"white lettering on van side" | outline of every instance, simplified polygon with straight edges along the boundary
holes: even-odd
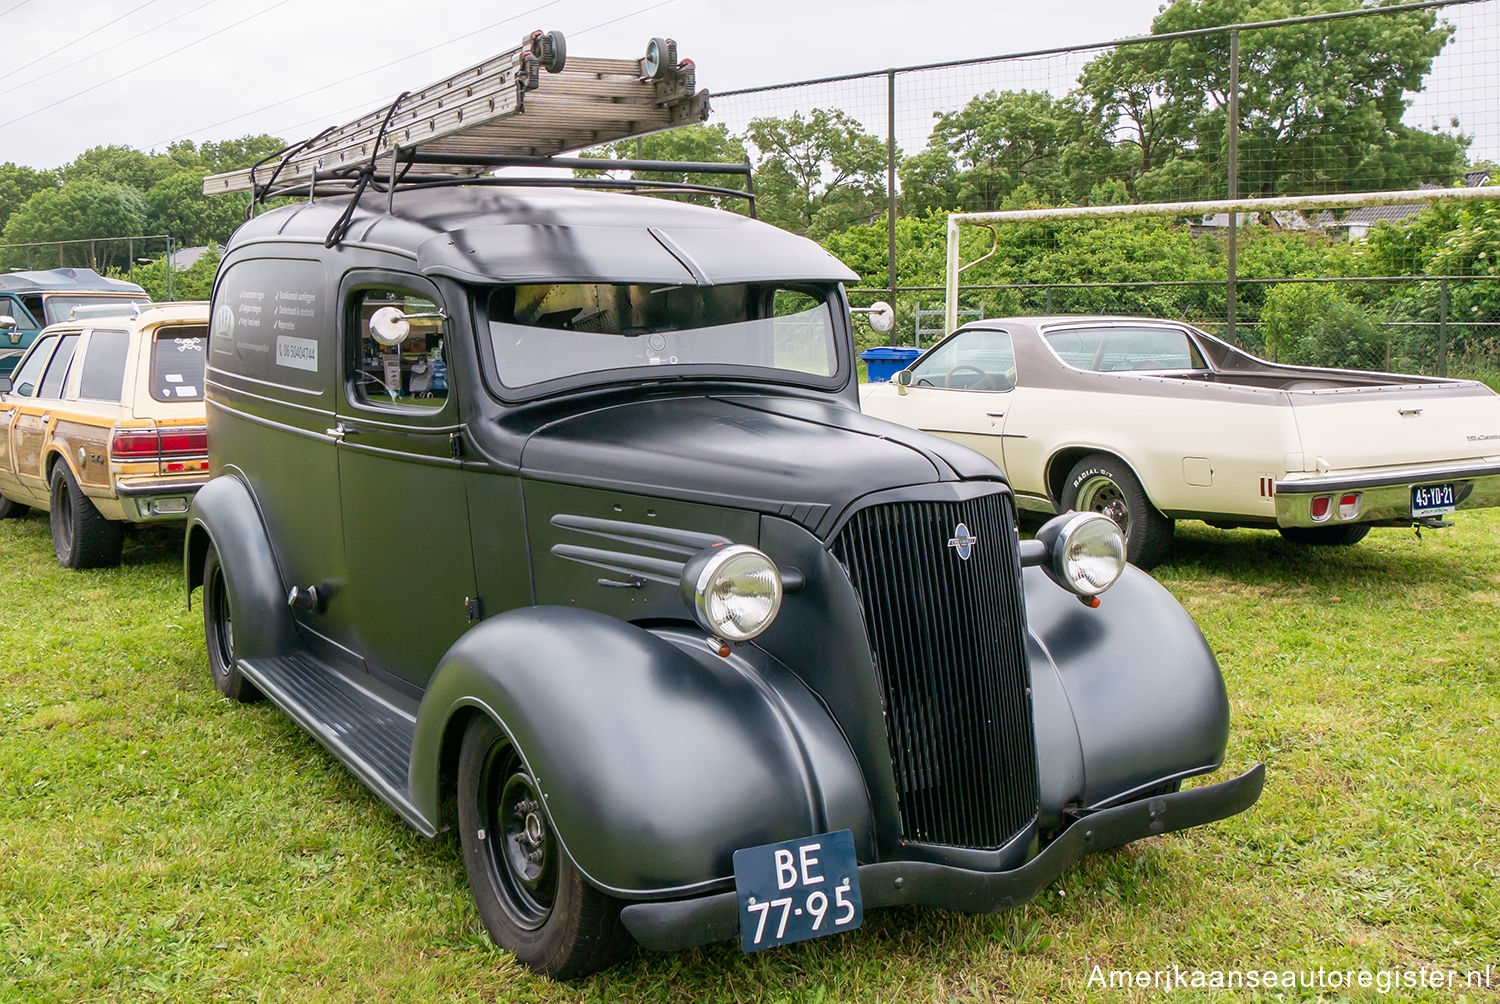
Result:
[[[276,342],[276,365],[314,372],[318,372],[318,346],[315,340],[278,336]]]

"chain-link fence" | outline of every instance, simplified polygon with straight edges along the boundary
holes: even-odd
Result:
[[[714,95],[714,118],[755,160],[762,215],[817,238],[862,274],[854,302],[891,297],[899,309],[896,342],[927,344],[940,332],[946,213],[1017,208],[1385,191],[1500,183],[1500,0],[1433,0],[1230,25],[1205,21],[1230,6],[1179,2],[1164,6],[1149,35],[1111,43],[887,70]],[[963,310],[989,313],[1089,311],[1183,317],[1225,332],[1252,349],[1304,357],[1308,347],[1290,347],[1283,329],[1295,322],[1378,334],[1344,341],[1347,365],[1500,370],[1499,212],[1493,204],[1436,208],[1415,202],[1315,214],[1220,215],[1007,228],[997,239],[981,232],[966,237],[964,261],[992,256],[965,276]],[[1236,9],[1253,13],[1269,8],[1249,0]]]

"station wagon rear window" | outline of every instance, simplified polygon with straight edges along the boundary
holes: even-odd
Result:
[[[508,388],[521,388],[571,376],[639,368],[679,370],[685,375],[754,367],[792,380],[833,377],[838,361],[829,289],[736,284],[710,286],[565,283],[498,287],[490,296],[488,312],[491,342],[500,381]]]
[[[121,401],[126,360],[130,342],[130,335],[125,331],[95,329],[91,334],[84,358],[78,393],[79,398],[114,403]]]
[[[1113,326],[1055,329],[1043,332],[1047,343],[1064,363],[1077,369],[1099,372],[1142,370],[1174,370],[1207,369],[1206,365],[1196,345],[1184,330],[1171,327]]]
[[[154,342],[151,361],[150,385],[152,397],[159,401],[193,401],[202,400],[207,327],[201,326],[175,326],[159,330]]]

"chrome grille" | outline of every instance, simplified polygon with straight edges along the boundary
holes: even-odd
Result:
[[[999,848],[1036,817],[1039,796],[1019,560],[1010,495],[998,493],[959,502],[910,501],[872,506],[856,514],[835,539],[832,552],[844,566],[860,596],[885,700],[886,721],[904,840],[972,848]],[[974,539],[968,560],[960,559],[956,529],[961,522]]]

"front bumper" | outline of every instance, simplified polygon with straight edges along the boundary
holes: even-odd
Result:
[[[189,480],[116,485],[116,494],[126,521],[140,523],[175,521],[185,520],[195,494],[206,482],[207,474],[201,477]]]
[[[1342,523],[1409,523],[1413,521],[1411,514],[1411,489],[1415,486],[1448,483],[1455,484],[1458,511],[1500,506],[1500,463],[1481,460],[1457,465],[1434,465],[1359,473],[1331,474],[1281,480],[1275,483],[1276,520],[1280,527],[1308,527],[1338,525]],[[1348,520],[1339,520],[1337,497],[1347,493],[1360,493],[1361,500],[1358,512]],[[1329,517],[1320,522],[1311,518],[1312,499],[1321,495],[1334,497]]]
[[[858,871],[864,909],[898,905],[916,905],[984,914],[1014,907],[1032,898],[1083,856],[1149,837],[1208,823],[1243,811],[1256,802],[1264,786],[1264,765],[1257,765],[1238,777],[1215,784],[1145,799],[1094,812],[1074,822],[1036,856],[1019,867],[1007,871],[985,872],[920,861],[894,861],[861,865]],[[734,938],[738,932],[737,894],[731,891],[689,900],[635,903],[623,907],[620,918],[630,933],[645,948],[657,950],[672,950]]]

